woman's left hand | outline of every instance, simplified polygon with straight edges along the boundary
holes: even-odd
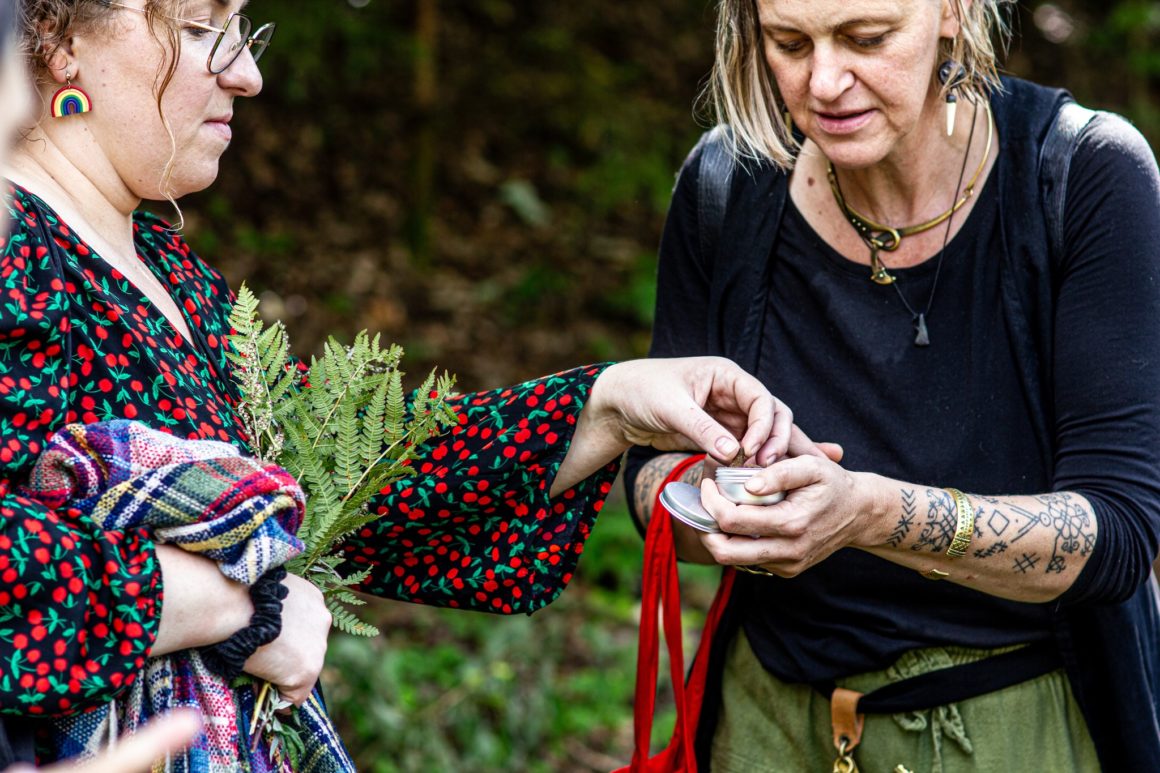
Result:
[[[758,565],[780,576],[791,577],[801,573],[843,547],[877,544],[883,537],[876,537],[869,487],[861,485],[863,476],[816,454],[785,459],[768,467],[745,484],[747,491],[757,495],[786,491],[786,498],[776,504],[765,506],[736,505],[723,497],[712,480],[704,479],[701,485],[703,505],[716,519],[723,533],[701,534],[701,542],[717,562],[726,565]]]

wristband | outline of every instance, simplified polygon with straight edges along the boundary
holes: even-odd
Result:
[[[227,639],[203,650],[203,660],[209,670],[231,681],[243,672],[245,662],[256,650],[278,638],[282,627],[282,601],[288,594],[288,590],[282,583],[287,573],[285,567],[279,566],[265,573],[248,590],[254,609],[248,626],[236,632]]]
[[[946,552],[947,558],[962,558],[965,554],[973,536],[975,516],[973,506],[965,494],[958,489],[946,488],[955,504],[956,516],[956,530],[951,543]]]

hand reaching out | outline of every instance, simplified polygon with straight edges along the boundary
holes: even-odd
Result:
[[[167,754],[175,752],[187,746],[195,737],[201,726],[199,715],[192,710],[177,710],[167,715],[153,720],[136,732],[121,739],[115,748],[102,753],[90,761],[78,764],[69,760],[41,768],[20,764],[8,768],[2,773],[148,773],[155,761],[164,759]]]

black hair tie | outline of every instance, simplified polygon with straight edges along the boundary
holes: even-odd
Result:
[[[263,575],[248,589],[254,610],[248,626],[236,632],[227,639],[203,650],[203,661],[211,671],[231,681],[243,672],[245,661],[259,648],[277,639],[281,632],[282,624],[282,601],[288,594],[288,590],[282,583],[288,573],[283,566],[278,566]]]

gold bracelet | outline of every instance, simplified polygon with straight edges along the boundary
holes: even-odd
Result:
[[[951,488],[944,489],[950,494],[955,504],[956,516],[956,531],[951,543],[946,552],[948,558],[963,558],[973,536],[975,516],[973,507],[970,501],[964,493],[957,489]]]

